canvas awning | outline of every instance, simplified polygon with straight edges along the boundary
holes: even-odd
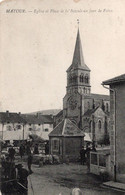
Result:
[[[91,142],[92,142],[92,140],[89,133],[83,133],[85,134],[84,141]]]

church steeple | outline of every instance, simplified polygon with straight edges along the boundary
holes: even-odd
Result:
[[[81,94],[89,94],[91,89],[90,82],[90,70],[86,64],[85,63],[83,55],[82,46],[80,37],[79,26],[78,28],[76,40],[74,52],[73,57],[72,63],[70,67],[68,68],[67,73],[67,93],[72,94],[70,93],[79,92]]]
[[[89,69],[85,63],[84,60],[82,48],[81,39],[80,40],[79,26],[78,29],[76,41],[74,53],[72,62],[72,66],[77,67],[82,66],[82,68],[86,69],[84,70],[89,70]]]

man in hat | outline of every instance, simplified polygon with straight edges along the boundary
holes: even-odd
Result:
[[[89,173],[90,171],[90,154],[91,150],[90,145],[87,145],[86,150],[86,163],[88,170]]]
[[[85,153],[84,146],[82,146],[82,149],[80,151],[80,155],[81,165],[84,165],[85,161]]]
[[[14,150],[13,146],[11,146],[8,151],[9,155],[9,157],[11,160],[12,162],[14,160],[15,152],[15,148]]]
[[[28,190],[28,179],[27,178],[29,174],[27,170],[24,168],[23,168],[22,164],[20,164],[16,165],[16,167],[18,172],[17,173],[17,188],[23,193],[27,194]]]

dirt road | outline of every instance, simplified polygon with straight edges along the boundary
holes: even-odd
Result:
[[[87,173],[86,168],[86,166],[79,165],[73,164],[68,165],[66,164],[63,164],[59,165],[47,165],[39,168],[37,165],[33,165],[33,172],[34,172],[29,178],[29,190],[28,195],[33,195],[33,191],[34,191],[34,195],[59,195],[61,192],[61,195],[70,195],[71,190],[75,187],[79,187],[82,191],[84,195],[121,195],[124,193],[105,189],[100,186],[102,182],[99,177]],[[33,186],[33,190],[32,188],[31,186]]]

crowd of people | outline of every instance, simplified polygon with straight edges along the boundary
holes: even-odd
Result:
[[[91,151],[96,152],[96,149],[94,143],[91,148],[90,144],[87,144],[86,146],[86,150],[83,145],[82,148],[80,151],[80,155],[81,165],[82,165],[86,164],[89,172],[90,170],[90,153]]]
[[[8,150],[8,154],[5,155],[7,156],[2,156],[1,160],[2,170],[2,191],[4,192],[13,191],[13,192],[17,190],[22,194],[27,194],[28,189],[28,181],[27,177],[33,172],[31,168],[33,156],[31,151],[31,147],[30,142],[26,142],[28,143],[22,144],[20,145],[19,150],[20,157],[22,162],[22,159],[25,154],[27,157],[27,164],[28,170],[24,168],[23,167],[22,163],[17,162],[16,164],[15,157],[16,152],[13,146],[10,146]]]
[[[32,164],[33,158],[33,154],[39,154],[39,148],[37,143],[36,142],[33,146],[30,141],[25,143],[20,144],[19,151],[20,159],[21,163],[16,164],[15,161],[15,156],[16,152],[14,147],[13,146],[9,147],[8,152],[8,154],[5,159],[4,157],[2,160],[2,169],[3,173],[2,175],[4,176],[3,181],[11,181],[7,183],[4,183],[3,188],[6,192],[7,188],[8,185],[10,190],[12,190],[12,187],[10,186],[14,186],[14,190],[16,188],[21,191],[22,194],[27,194],[28,189],[28,176],[33,173],[31,166]],[[90,144],[86,144],[86,149],[83,145],[80,151],[80,155],[81,165],[87,165],[88,171],[90,171],[90,152],[92,151],[96,152],[96,149],[94,144],[93,143],[92,148]],[[23,156],[27,156],[27,169],[24,168],[22,164]],[[49,144],[45,145],[45,154],[47,154],[49,153],[49,149],[48,145]],[[31,150],[32,147],[32,152]]]

